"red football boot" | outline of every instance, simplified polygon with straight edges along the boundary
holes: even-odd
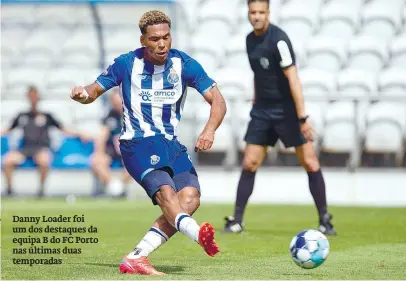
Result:
[[[156,270],[148,260],[147,257],[141,257],[137,259],[129,259],[125,256],[122,261],[119,268],[120,269],[120,273],[125,274],[129,274],[150,275],[157,275],[161,276],[165,275],[165,274]]]
[[[214,257],[216,254],[220,252],[219,248],[214,238],[215,229],[214,228],[210,223],[206,222],[200,225],[200,227],[198,239],[199,244],[203,247],[205,251],[209,256]]]

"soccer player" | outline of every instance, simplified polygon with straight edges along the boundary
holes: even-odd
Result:
[[[198,62],[181,51],[171,48],[171,19],[164,13],[156,10],[147,12],[140,18],[139,25],[141,32],[140,40],[143,47],[118,57],[94,83],[85,87],[75,87],[71,94],[72,99],[85,104],[92,102],[104,92],[115,86],[120,86],[124,112],[122,133],[120,139],[120,148],[124,164],[130,174],[145,190],[154,204],[160,207],[163,214],[155,222],[133,251],[124,257],[120,265],[120,273],[155,275],[164,275],[152,266],[147,259],[148,255],[163,244],[178,231],[200,244],[209,256],[214,256],[220,251],[214,237],[215,230],[211,224],[206,222],[199,226],[192,216],[200,204],[200,188],[197,174],[188,156],[186,147],[177,141],[176,130],[181,117],[186,96],[186,89],[189,85],[199,91],[211,106],[210,116],[195,145],[195,152],[211,149],[215,133],[226,113],[226,104],[214,81],[206,73]]]
[[[73,136],[79,137],[85,141],[89,140],[90,138],[84,134],[77,133],[63,127],[51,114],[39,111],[37,106],[40,99],[38,91],[34,86],[30,86],[27,93],[27,98],[29,99],[31,107],[30,111],[21,113],[17,115],[9,128],[2,131],[2,135],[6,135],[11,131],[17,128],[23,129],[22,147],[18,150],[9,151],[4,157],[3,161],[5,174],[7,182],[7,195],[13,195],[12,180],[12,174],[15,167],[23,162],[27,159],[32,158],[35,163],[38,167],[40,175],[40,185],[38,193],[38,197],[42,197],[44,193],[44,188],[50,165],[52,161],[52,154],[50,148],[50,141],[49,130],[53,127],[60,129],[64,133]]]
[[[121,131],[121,122],[122,102],[118,90],[115,90],[110,97],[111,109],[107,115],[102,121],[103,125],[98,136],[95,141],[95,147],[93,155],[91,157],[91,163],[92,171],[97,177],[107,188],[111,190],[111,185],[116,185],[123,191],[121,195],[125,195],[124,189],[124,185],[130,181],[131,177],[124,167],[120,181],[114,181],[112,178],[110,166],[113,161],[122,161],[121,153],[119,147],[119,139]]]
[[[274,146],[279,138],[286,147],[295,147],[298,159],[308,174],[310,192],[315,202],[319,216],[319,230],[325,234],[335,235],[336,233],[331,222],[332,217],[327,210],[325,184],[318,159],[315,153],[312,143],[316,136],[305,109],[303,93],[295,64],[295,55],[290,41],[287,35],[283,30],[269,22],[270,6],[269,0],[248,0],[248,16],[254,30],[246,37],[246,44],[249,61],[254,74],[254,86],[255,91],[254,104],[250,114],[251,118],[245,137],[246,145],[243,160],[243,167],[237,190],[234,216],[226,217],[225,232],[239,233],[243,231],[243,216],[246,205],[253,190],[256,172],[266,156],[268,146]]]

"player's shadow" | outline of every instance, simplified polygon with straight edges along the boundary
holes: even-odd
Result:
[[[115,267],[115,268],[119,266],[117,264],[105,263],[84,263],[84,264],[93,266],[97,266],[110,267]]]
[[[155,268],[159,271],[163,272],[167,274],[173,274],[180,273],[184,271],[184,267],[176,265],[156,265]]]

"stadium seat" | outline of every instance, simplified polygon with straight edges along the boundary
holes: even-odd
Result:
[[[93,28],[82,28],[71,35],[62,47],[61,52],[61,58],[58,63],[58,67],[71,67],[84,68],[82,67],[91,68],[97,68],[100,56],[100,46],[99,48],[96,32]]]
[[[357,136],[355,118],[356,114],[354,104],[351,102],[347,101],[345,102],[335,102],[329,105],[326,110],[325,121],[325,125],[322,144],[322,151],[326,152],[335,153],[352,152],[359,140]]]
[[[366,118],[367,122],[365,145],[365,151],[369,152],[388,153],[397,153],[397,162],[400,166],[403,156],[403,134],[406,124],[406,117],[404,104],[400,104],[396,102],[378,102],[369,107]]]
[[[39,29],[29,35],[24,41],[22,45],[21,54],[18,59],[21,64],[27,67],[31,67],[32,68],[36,67],[46,69],[51,67],[54,63],[57,56],[58,56],[63,43],[67,40],[67,33],[57,28],[50,27]]]
[[[72,69],[64,68],[62,69],[55,69],[49,72],[49,73],[45,78],[45,85],[48,93],[46,94],[49,96],[60,97],[64,97],[68,99],[70,94],[73,87],[79,85],[85,85],[93,83],[101,72],[100,70],[96,69],[80,69],[74,68]]]
[[[68,29],[72,30],[76,28],[80,25],[84,26],[87,25],[89,26],[94,24],[94,18],[92,15],[90,6],[86,4],[77,4],[73,5],[65,4],[48,4],[46,5],[41,5],[35,9],[35,21],[39,26],[43,25],[47,26],[51,25],[58,28],[63,29]]]
[[[282,6],[279,16],[280,21],[279,24],[283,28],[290,38],[295,38],[295,40],[301,42],[305,43],[309,37],[313,34],[313,30],[317,27],[318,21],[318,13],[320,8],[321,0],[310,0],[306,2],[302,1],[293,0]]]
[[[212,77],[221,63],[221,59],[224,55],[223,50],[225,50],[217,45],[211,44],[207,44],[209,39],[207,32],[200,34],[196,34],[192,37],[189,48],[188,53],[201,64],[207,73]]]
[[[361,34],[378,38],[382,40],[388,40],[400,30],[402,22],[401,17],[402,6],[404,5],[404,0],[372,0],[363,7],[361,14],[363,25],[361,32]]]
[[[106,54],[105,63],[105,67],[111,64],[115,58],[122,54],[124,54],[141,47],[140,38],[141,33],[139,29],[134,29],[133,27],[125,28],[117,28],[105,26],[103,29],[103,37],[104,49]]]
[[[347,69],[339,73],[338,79],[338,88],[339,96],[349,98],[364,99],[368,99],[371,97],[377,97],[377,86],[376,79],[377,77],[374,72],[368,72],[364,70],[352,69]]]
[[[336,81],[334,75],[322,70],[309,68],[305,68],[300,70],[298,74],[303,88],[304,94],[306,98],[314,99],[318,100],[323,99],[328,99],[331,94],[335,91],[336,85]]]
[[[254,80],[253,73],[249,70],[245,69],[227,68],[221,68],[216,72],[215,80],[218,84],[219,89],[225,98],[231,100],[252,100],[254,95]]]
[[[212,147],[208,152],[223,152],[227,153],[233,150],[234,144],[233,132],[231,126],[231,121],[230,112],[228,112],[223,122],[216,132],[215,139]],[[202,131],[208,120],[210,115],[210,105],[206,102],[202,102],[198,104],[199,110],[196,115],[197,119],[197,123],[195,134],[196,141]]]
[[[333,36],[344,41],[345,42],[351,38],[359,23],[359,11],[362,5],[363,0],[332,0],[327,2],[325,6],[322,10],[320,16],[320,28],[319,35],[326,36]]]
[[[381,70],[388,58],[387,46],[385,41],[377,38],[364,36],[354,38],[350,43],[349,48],[349,57],[347,67],[350,68],[364,70],[377,73]]]
[[[26,27],[31,29],[35,29],[35,15],[36,5],[30,4],[19,5],[11,4],[3,4],[2,2],[1,9],[1,20],[2,28],[6,26],[15,26],[17,25]]]
[[[380,73],[379,80],[379,89],[381,97],[395,97],[404,98],[403,102],[406,104],[406,87],[405,72],[405,68],[394,67],[396,68],[392,68],[386,69]]]
[[[18,100],[25,99],[28,87],[32,85],[36,86],[40,92],[45,88],[43,82],[45,77],[45,73],[35,68],[12,68],[6,76],[6,82],[5,80],[7,95],[8,99]]]
[[[313,37],[309,42],[307,46],[307,54],[306,59],[307,67],[309,67],[334,73],[337,73],[345,62],[346,56],[345,46],[342,41],[336,39],[331,37]]]
[[[225,66],[230,68],[245,69],[250,69],[250,66],[248,58],[246,51],[246,42],[245,37],[243,37],[238,34],[239,35],[233,37],[228,41],[231,42],[227,45],[225,57]]]
[[[225,35],[228,35],[227,30],[237,23],[237,17],[236,17],[238,5],[237,1],[221,0],[206,0],[199,5],[198,16],[198,22],[199,28],[207,28],[214,37]],[[216,24],[221,24],[221,26],[217,26]],[[225,10],[228,13],[224,13]]]
[[[138,23],[141,16],[147,11],[151,10],[151,6],[147,4],[139,4],[141,3],[130,4],[126,3],[120,3],[120,5],[117,5],[109,3],[101,3],[95,6],[97,10],[100,19],[103,26],[112,26],[133,27],[135,32],[138,27]],[[167,13],[169,9],[169,5],[165,4],[157,7],[160,10]]]
[[[404,36],[399,36],[393,40],[390,46],[390,52],[391,56],[390,65],[392,67],[399,67],[405,69],[406,69],[406,33],[402,35]]]
[[[5,70],[12,67],[15,67],[18,62],[19,55],[23,46],[22,42],[26,39],[29,31],[24,27],[15,26],[5,27],[4,28],[2,24],[1,37],[1,52],[2,56],[1,59],[2,69]]]
[[[2,100],[0,104],[1,106],[1,110],[0,114],[1,118],[1,129],[5,129],[12,125],[11,124],[13,120],[17,115],[18,114],[24,111],[28,112],[30,108],[29,104],[27,100],[15,99],[17,100]]]

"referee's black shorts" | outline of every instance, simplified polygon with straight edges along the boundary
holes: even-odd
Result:
[[[299,147],[307,142],[300,129],[300,124],[296,114],[296,110],[294,109],[261,107],[253,105],[254,106],[250,113],[251,118],[244,140],[249,144],[253,144],[267,146],[274,146],[279,138],[281,140],[286,148],[291,147]]]

